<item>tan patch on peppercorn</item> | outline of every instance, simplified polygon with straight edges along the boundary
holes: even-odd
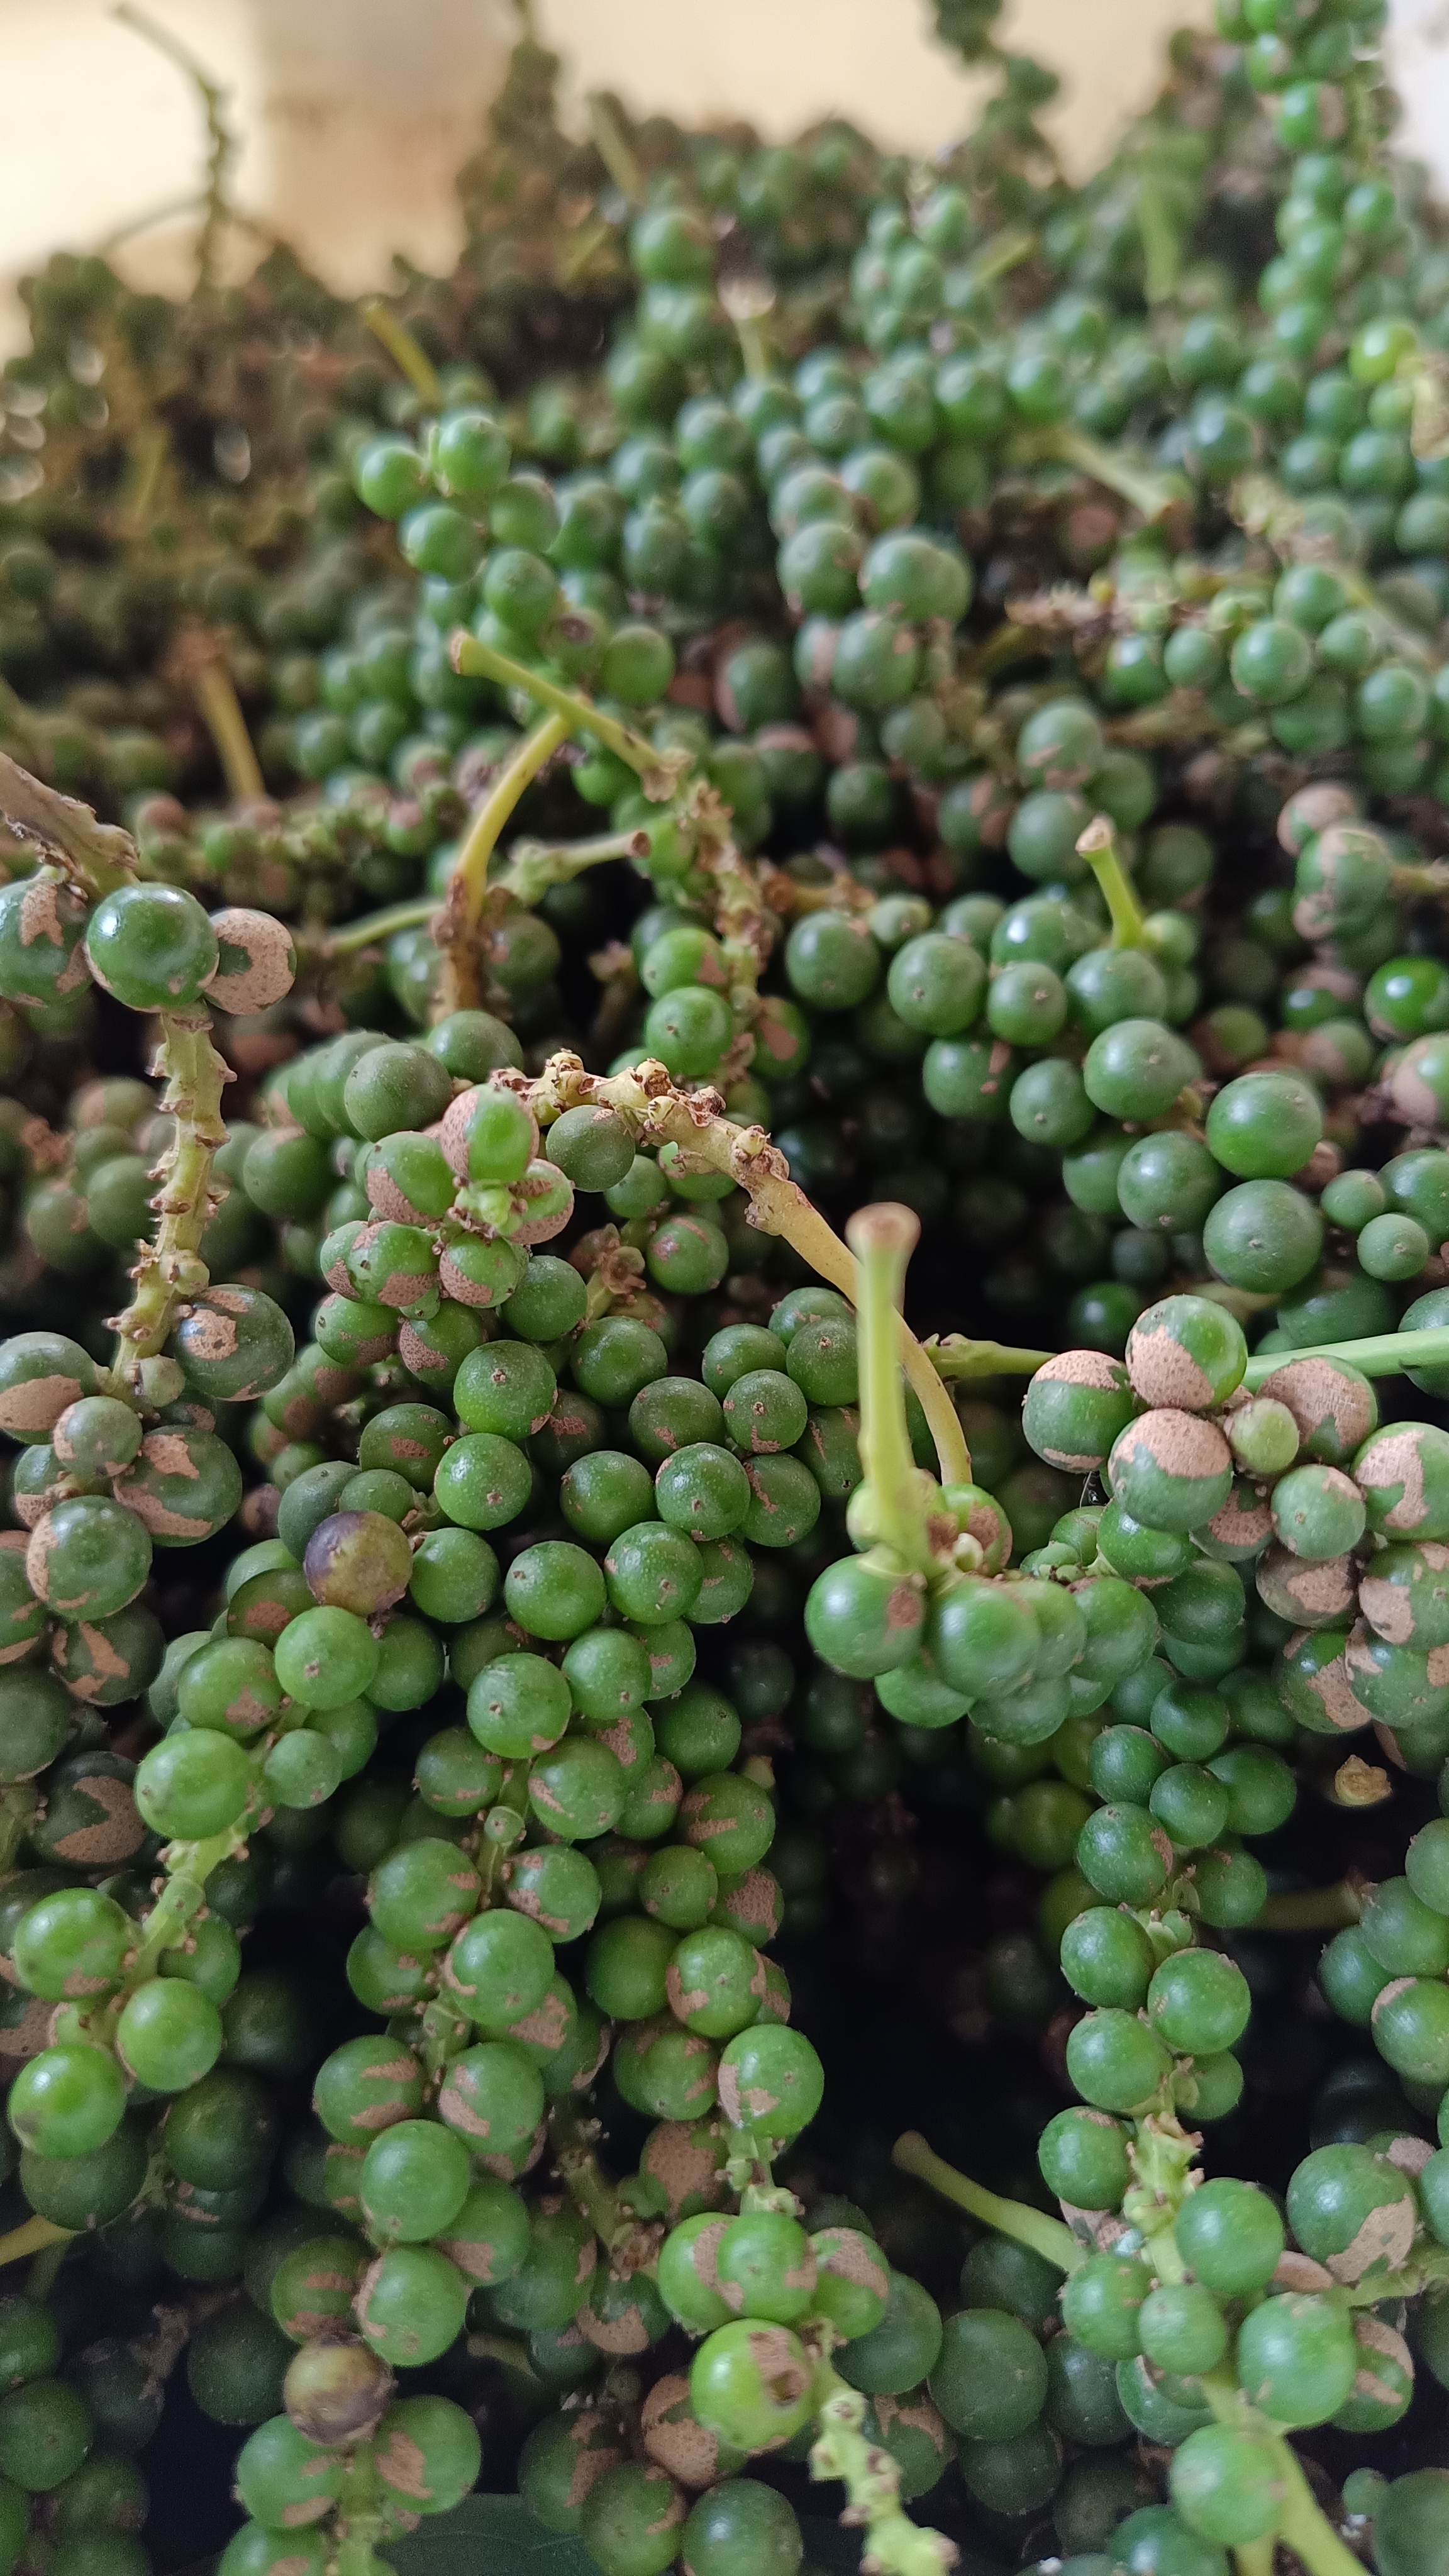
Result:
[[[846,2227],[831,2227],[813,2238],[817,2269],[856,2286],[871,2290],[885,2300],[889,2289],[889,2268],[880,2248],[858,2230]]]
[[[1276,835],[1280,846],[1290,855],[1298,855],[1309,837],[1330,827],[1333,823],[1355,816],[1358,810],[1352,790],[1330,782],[1313,783],[1297,791],[1281,810]]]
[[[502,2181],[511,2182],[532,2169],[540,2162],[548,2142],[547,2119],[540,2122],[529,2143],[527,2151],[520,2159],[517,2155],[475,2153],[475,2160],[483,2171]]]
[[[1088,1349],[1073,1349],[1051,1357],[1035,1375],[1033,1387],[1048,1383],[1082,1386],[1107,1392],[1121,1392],[1121,1368],[1108,1354]],[[1102,1462],[1100,1452],[1077,1453],[1045,1447],[1038,1452],[1045,1462],[1065,1471],[1086,1474]],[[987,1547],[997,1533],[995,1528],[980,1540]]]
[[[198,1523],[194,1515],[173,1511],[156,1489],[135,1481],[146,1467],[159,1477],[172,1477],[200,1483],[199,1471],[179,1431],[153,1431],[145,1436],[137,1460],[115,1486],[115,1497],[137,1516],[153,1537],[193,1540],[198,1534]]]
[[[67,1408],[82,1397],[84,1390],[78,1380],[69,1376],[57,1374],[34,1378],[16,1384],[0,1395],[0,1429],[22,1441],[42,1432],[49,1432]]]
[[[430,1222],[426,1213],[417,1209],[382,1165],[374,1163],[367,1170],[364,1185],[369,1204],[381,1220],[407,1223],[426,1228]]]
[[[739,1884],[728,1896],[729,1915],[737,1928],[747,1925],[763,1940],[771,1939],[779,1931],[782,1910],[779,1885],[771,1872],[758,1864],[745,1873]]]
[[[640,2417],[640,2437],[646,2454],[682,2485],[697,2489],[714,2485],[720,2474],[720,2444],[694,2417],[689,2401],[688,2380],[676,2374],[667,2374],[654,2384],[644,2400]]]
[[[292,939],[284,924],[268,914],[247,907],[229,907],[211,917],[220,952],[237,951],[238,964],[219,966],[203,987],[209,1001],[229,1015],[247,1015],[267,1010],[286,997],[295,978],[296,960]]]
[[[1383,1527],[1413,1533],[1422,1515],[1424,1504],[1423,1470],[1413,1426],[1386,1429],[1374,1439],[1360,1464],[1360,1483],[1382,1489],[1397,1483],[1403,1487],[1400,1496],[1384,1516]]]
[[[1272,1529],[1271,1511],[1265,1499],[1255,1497],[1246,1509],[1243,1504],[1241,1487],[1235,1486],[1227,1501],[1204,1527],[1220,1543],[1247,1548],[1259,1546],[1270,1537]]]
[[[1156,1408],[1143,1415],[1121,1436],[1125,1442],[1141,1444],[1155,1465],[1172,1478],[1203,1480],[1216,1477],[1231,1469],[1231,1457],[1225,1437],[1213,1422],[1175,1408]]]
[[[1340,1654],[1325,1665],[1306,1682],[1336,1730],[1344,1732],[1356,1730],[1366,1724],[1369,1714],[1353,1693],[1351,1680],[1345,1656]],[[1289,1653],[1299,1640],[1290,1640]]]
[[[445,1249],[440,1260],[439,1281],[444,1293],[454,1301],[466,1306],[489,1307],[498,1302],[497,1291],[491,1283],[474,1280],[457,1267],[449,1250]]]
[[[60,1837],[53,1847],[56,1857],[89,1867],[105,1864],[115,1866],[132,1855],[144,1840],[144,1827],[132,1797],[130,1783],[101,1774],[86,1777],[82,1784],[86,1797],[103,1809],[103,1816]]]
[[[420,2445],[395,2425],[374,2444],[373,2457],[378,2477],[395,2494],[407,2496],[424,2506],[432,2500],[435,2490],[427,2483],[425,2455]]]
[[[641,2306],[636,2302],[626,2306],[617,2316],[603,2319],[586,2301],[578,2312],[576,2322],[584,2337],[598,2350],[617,2357],[636,2354],[648,2349],[649,2331]]]
[[[1400,2135],[1390,2140],[1387,2145],[1374,2150],[1398,2170],[1413,2178],[1419,2177],[1436,2151],[1428,2140],[1418,2136]]]
[[[207,1291],[205,1302],[196,1304],[188,1318],[187,1346],[191,1356],[208,1363],[223,1361],[234,1356],[238,1346],[237,1320],[245,1311],[244,1301],[238,1296],[229,1296],[224,1286]]]
[[[42,1999],[25,1997],[19,2020],[8,2020],[0,2029],[0,2066],[14,2067],[27,2062],[51,2044],[53,2007]],[[8,1958],[0,1957],[0,1975],[10,1989],[19,1991],[12,1964]]]
[[[640,2166],[665,2192],[669,2222],[675,2223],[689,2200],[717,2206],[728,2196],[722,2164],[711,2150],[720,2133],[713,2123],[705,2133],[688,2123],[671,2121],[659,2123],[649,2136]]]
[[[1149,1405],[1198,1413],[1213,1402],[1213,1387],[1205,1371],[1165,1324],[1135,1324],[1126,1345],[1126,1365],[1133,1390]]]
[[[1297,1424],[1301,1443],[1306,1443],[1325,1421],[1332,1423],[1338,1445],[1348,1453],[1358,1448],[1374,1428],[1377,1407],[1370,1386],[1347,1376],[1331,1362],[1309,1357],[1288,1361],[1261,1384],[1257,1393],[1284,1403]]]
[[[1299,1558],[1279,1542],[1273,1542],[1260,1565],[1257,1578],[1258,1593],[1268,1607],[1308,1628],[1331,1625],[1349,1615],[1355,1602],[1357,1569],[1354,1558],[1347,1555],[1314,1563]]]
[[[1373,2315],[1359,2315],[1354,2318],[1354,2338],[1361,2352],[1393,2363],[1403,2375],[1398,2380],[1381,2377],[1368,2358],[1359,2365],[1351,2393],[1352,2398],[1391,2407],[1402,2406],[1406,2388],[1412,2384],[1414,2371],[1411,2355],[1403,2336],[1383,2320]]]
[[[1408,2191],[1401,2200],[1370,2212],[1347,2247],[1327,2257],[1327,2268],[1337,2283],[1349,2286],[1359,2281],[1374,2265],[1382,2263],[1390,2273],[1402,2268],[1411,2249],[1416,2229],[1415,2205]]]
[[[1323,2265],[1299,2251],[1288,2249],[1280,2256],[1272,2278],[1272,2286],[1282,2291],[1302,2293],[1314,2293],[1333,2289],[1333,2277]]]
[[[75,1696],[83,1700],[94,1700],[108,1681],[124,1679],[130,1668],[125,1656],[118,1653],[98,1627],[82,1621],[57,1629],[52,1642],[52,1661]],[[76,1675],[68,1669],[71,1640],[79,1644],[86,1658],[88,1669]]]
[[[1395,1583],[1375,1573],[1372,1559],[1360,1579],[1359,1602],[1365,1616],[1384,1641],[1398,1645],[1411,1642],[1414,1623],[1415,1585]],[[1435,1541],[1417,1542],[1419,1560],[1435,1575],[1449,1578],[1449,1546]],[[1449,1586],[1442,1582],[1436,1589],[1442,1594]]]
[[[879,2395],[870,2400],[883,2438],[895,2427],[920,2432],[945,2454],[949,2452],[950,2442],[943,2419],[932,2401],[921,2392],[906,2397]]]
[[[550,1990],[529,2013],[520,2020],[509,2024],[509,2037],[520,2043],[530,2044],[555,2051],[563,2045],[569,2031],[569,2008],[563,1996]]]

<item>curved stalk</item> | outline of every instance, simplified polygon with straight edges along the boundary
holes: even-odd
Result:
[[[1187,485],[1179,478],[1154,472],[1145,460],[1134,461],[1130,452],[1111,448],[1074,426],[1062,425],[1029,432],[1014,443],[1014,453],[1024,463],[1056,461],[1066,463],[1127,501],[1151,525],[1191,499]]]
[[[230,797],[237,803],[261,798],[265,792],[265,783],[229,671],[218,655],[200,662],[192,682],[197,703],[217,753]]]
[[[359,918],[327,933],[325,939],[325,954],[329,957],[350,953],[386,941],[400,931],[425,924],[436,916],[440,908],[439,897],[429,895],[405,900]]]
[[[476,950],[487,893],[488,864],[504,826],[535,777],[567,737],[570,727],[561,714],[551,713],[527,735],[493,783],[471,823],[451,879],[435,936],[445,955],[440,988],[439,1016],[480,1003]]]
[[[615,188],[631,208],[642,203],[644,195],[644,176],[638,161],[613,112],[609,102],[601,92],[590,93],[586,102],[590,136]]]
[[[430,409],[441,410],[445,400],[443,387],[437,372],[414,336],[378,296],[364,298],[360,308],[361,317]]]
[[[687,751],[659,751],[643,737],[593,705],[581,692],[569,691],[461,629],[453,635],[450,651],[454,669],[461,675],[487,678],[504,688],[521,690],[555,715],[566,719],[565,732],[587,731],[639,776],[643,793],[652,801],[667,801],[692,760]]]
[[[1095,817],[1076,842],[1077,852],[1085,858],[1107,903],[1112,925],[1111,946],[1139,948],[1145,945],[1145,918],[1124,868],[1111,821],[1101,813]]]
[[[1033,1375],[1053,1354],[1047,1352],[1002,1344],[988,1340],[980,1341],[957,1335],[929,1338],[923,1346],[939,1376],[948,1383],[1004,1375]]]
[[[54,2222],[39,2216],[32,2216],[19,2226],[0,2237],[0,2269],[31,2257],[50,2247],[69,2243],[75,2232],[58,2227]]]
[[[1326,1888],[1270,1893],[1254,1919],[1254,1929],[1268,1931],[1330,1933],[1356,1925],[1362,1917],[1362,1895],[1347,1879]]]
[[[985,2225],[1029,2248],[1065,2274],[1075,2271],[1086,2259],[1086,2249],[1079,2245],[1066,2224],[1026,2205],[1002,2197],[979,2185],[937,2156],[918,2132],[907,2132],[895,2142],[891,2162]]]
[[[1430,1328],[1261,1354],[1249,1359],[1242,1383],[1253,1392],[1278,1370],[1300,1360],[1331,1359],[1341,1361],[1369,1378],[1394,1376],[1419,1367],[1449,1365],[1449,1326]]]

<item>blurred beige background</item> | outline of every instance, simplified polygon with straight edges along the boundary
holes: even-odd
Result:
[[[500,78],[516,23],[510,0],[149,0],[149,11],[229,89],[229,118],[243,140],[233,194],[240,207],[286,235],[342,290],[384,281],[393,248],[441,269],[458,241],[451,184]],[[535,0],[540,33],[568,58],[573,110],[588,89],[607,84],[635,105],[683,115],[746,114],[769,135],[784,135],[831,109],[852,115],[882,142],[929,152],[961,129],[979,89],[930,38],[930,0],[571,0]],[[0,0],[0,350],[24,331],[12,281],[55,247],[90,248],[194,191],[204,146],[196,98],[174,66],[111,15],[110,0]],[[1166,34],[1185,19],[1208,22],[1211,0],[1016,0],[1005,23],[1006,41],[1048,60],[1064,74],[1065,94],[1050,118],[1069,166],[1085,171],[1154,88]],[[1449,179],[1449,0],[1394,0],[1395,75],[1410,104],[1408,140]],[[129,274],[170,289],[188,276],[186,222],[174,218],[133,231],[119,255]]]

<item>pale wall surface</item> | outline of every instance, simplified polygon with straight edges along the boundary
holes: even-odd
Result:
[[[230,118],[244,140],[234,193],[238,204],[293,240],[331,282],[345,290],[383,281],[393,247],[441,269],[457,247],[451,182],[501,76],[515,22],[509,0],[153,0],[152,14],[231,89]],[[570,60],[572,96],[610,85],[635,105],[697,117],[743,113],[769,135],[785,135],[830,110],[850,114],[882,142],[929,152],[963,128],[979,90],[930,39],[928,0],[536,0],[540,32]],[[86,248],[195,189],[203,143],[195,98],[175,68],[110,15],[110,0],[0,0],[0,347],[14,344],[20,324],[10,281],[56,246]],[[1015,0],[1006,39],[1060,69],[1067,91],[1051,120],[1069,166],[1085,171],[1154,89],[1166,34],[1185,18],[1207,21],[1211,0]],[[1411,105],[1410,140],[1449,180],[1449,0],[1395,0],[1396,75]],[[185,279],[185,225],[174,220],[136,232],[121,255],[130,274],[169,288]]]

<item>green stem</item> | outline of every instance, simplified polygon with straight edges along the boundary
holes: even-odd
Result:
[[[1181,267],[1182,237],[1168,210],[1167,202],[1157,179],[1145,173],[1139,178],[1136,199],[1137,222],[1144,255],[1146,297],[1149,304],[1160,303],[1175,294]]]
[[[950,2541],[912,2521],[901,2508],[899,2467],[888,2452],[868,2440],[864,2431],[867,2399],[842,2380],[826,2355],[817,2361],[813,2397],[818,2432],[809,2457],[812,2480],[837,2480],[846,2488],[847,2508],[842,2520],[862,2532],[862,2564],[879,2576],[944,2576],[958,2555]]]
[[[442,410],[445,399],[444,390],[437,372],[414,336],[377,296],[363,299],[360,309],[362,318],[430,409]]]
[[[1293,1932],[1335,1932],[1360,1922],[1363,1902],[1355,1888],[1345,1881],[1325,1888],[1269,1894],[1255,1919],[1254,1930]]]
[[[997,235],[988,240],[970,264],[972,280],[979,285],[988,284],[1005,275],[1032,257],[1039,246],[1039,237],[1034,231],[1012,230]]]
[[[230,797],[239,803],[263,797],[266,787],[230,673],[220,659],[211,656],[199,664],[193,680],[194,693],[218,757]]]
[[[1449,1365],[1449,1326],[1431,1328],[1262,1354],[1248,1360],[1243,1383],[1252,1392],[1289,1363],[1327,1358],[1348,1364],[1369,1378],[1394,1376],[1415,1368]]]
[[[204,1008],[162,1013],[159,1066],[169,1078],[161,1107],[175,1119],[174,1139],[157,1168],[159,1220],[155,1241],[141,1248],[131,1303],[116,1320],[117,1345],[112,1365],[114,1377],[129,1388],[141,1361],[160,1352],[172,1328],[179,1304],[205,1290],[210,1277],[198,1251],[212,1209],[211,1184],[214,1156],[228,1137],[220,1106],[224,1086],[234,1076],[210,1042],[211,1019]]]
[[[1430,2246],[1410,2266],[1394,2274],[1371,2273],[1366,2279],[1347,2287],[1340,2287],[1338,2295],[1348,2307],[1371,2307],[1393,2300],[1412,2300],[1432,2284],[1437,2285],[1449,2278],[1449,2249]]]
[[[1364,2576],[1363,2563],[1340,2538],[1316,2504],[1294,2450],[1278,2426],[1251,2408],[1228,2368],[1202,2374],[1200,2385],[1217,2422],[1248,2430],[1272,2442],[1286,2495],[1274,2535],[1295,2552],[1310,2576]]]
[[[686,751],[661,752],[636,732],[599,710],[583,693],[566,690],[539,673],[460,629],[453,637],[451,647],[452,666],[462,675],[488,678],[504,688],[522,690],[565,722],[565,732],[587,731],[639,776],[644,794],[653,801],[667,801],[693,757]]]
[[[857,1260],[856,1302],[860,1340],[860,1452],[873,1499],[878,1537],[905,1565],[920,1573],[931,1573],[935,1564],[908,1434],[899,1361],[898,1321],[908,1260],[919,1238],[920,1223],[911,1209],[887,1201],[858,1210],[847,1223],[846,1238]]]
[[[1140,948],[1146,944],[1145,918],[1121,859],[1111,819],[1098,813],[1077,840],[1076,850],[1085,858],[1108,905],[1112,926],[1111,945],[1115,948]]]
[[[350,2451],[338,2501],[335,2560],[337,2576],[392,2576],[386,2562],[378,2556],[377,2545],[383,2534],[373,2443],[369,2440],[359,2443]]]
[[[527,1812],[527,1773],[525,1764],[507,1765],[497,1800],[484,1817],[475,1864],[482,1882],[481,1909],[488,1910],[493,1902],[495,1881],[508,1856],[524,1836]]]
[[[1056,460],[1075,466],[1078,470],[1128,502],[1149,524],[1161,520],[1186,498],[1186,487],[1174,478],[1154,473],[1145,462],[1133,464],[1126,453],[1114,450],[1075,427],[1058,426],[1029,433],[1013,445],[1023,462]]]
[[[1280,2465],[1289,2491],[1277,2534],[1295,2554],[1310,2576],[1363,2576],[1363,2563],[1338,2535],[1317,2504],[1291,2445],[1280,2436],[1275,2444],[1280,2456]]]
[[[892,2152],[892,2162],[990,2228],[1031,2249],[1064,2273],[1074,2272],[1087,2257],[1066,2224],[1024,2204],[994,2194],[939,2158],[920,2134],[909,2131],[897,2140]]]
[[[0,1790],[0,1872],[9,1869],[35,1818],[38,1801],[35,1785],[28,1783],[8,1785]]]
[[[630,206],[641,204],[644,192],[644,176],[637,159],[606,98],[601,93],[592,93],[586,100],[591,139],[615,186]]]
[[[493,783],[471,823],[449,885],[436,937],[446,956],[440,985],[439,1016],[478,1004],[480,998],[476,951],[488,887],[488,866],[503,827],[533,780],[566,738],[570,728],[564,716],[554,712],[543,719],[524,739]]]
[[[591,867],[616,859],[638,858],[647,855],[649,844],[644,832],[634,831],[599,836],[591,840],[553,846],[529,841],[516,843],[507,866],[491,880],[491,890],[501,890],[524,908],[533,908],[548,888],[572,881]]]
[[[488,2332],[469,2332],[465,2338],[464,2349],[470,2358],[492,2360],[517,2373],[528,2381],[538,2383],[538,2378],[524,2341]]]
[[[1449,892],[1449,868],[1442,862],[1431,862],[1420,865],[1400,864],[1391,869],[1390,894],[1404,897],[1420,896],[1441,899]]]
[[[439,899],[435,894],[402,901],[355,920],[325,935],[325,952],[328,957],[338,956],[387,941],[398,932],[424,924],[435,916],[439,908]]]
[[[69,2242],[73,2233],[42,2217],[32,2216],[19,2226],[0,2237],[0,2269],[39,2253],[44,2249]]]
[[[608,2254],[636,2232],[637,2222],[622,2208],[615,2189],[609,2184],[599,2164],[590,2128],[572,2102],[557,2102],[550,2108],[548,2123],[555,2164],[573,2200]]]
[[[1270,2535],[1257,2541],[1238,2545],[1233,2549],[1232,2555],[1237,2576],[1274,2576],[1275,2548],[1274,2538]]]
[[[1009,1374],[1031,1376],[1053,1355],[1043,1351],[1004,1345],[993,1341],[977,1341],[957,1334],[928,1340],[924,1346],[941,1379],[949,1383]]]

